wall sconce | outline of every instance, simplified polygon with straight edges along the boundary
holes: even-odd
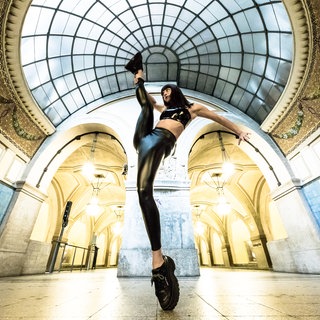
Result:
[[[90,152],[89,160],[85,163],[84,164],[82,168],[82,174],[90,181],[92,181],[94,178],[95,169],[94,160],[94,155],[97,141],[98,137],[98,133],[95,133],[92,144]]]
[[[195,233],[199,236],[202,236],[204,233],[205,227],[204,229],[204,224],[200,221],[200,217],[203,210],[203,207],[199,205],[194,205],[193,207],[193,211],[196,217],[195,229]]]
[[[218,202],[216,206],[216,210],[219,215],[222,216],[228,215],[231,211],[232,208],[230,203],[229,203],[224,195],[220,195],[218,198]]]
[[[226,181],[223,178],[223,174],[216,173],[211,176],[209,175],[210,176],[210,180],[205,180],[206,183],[211,187],[216,189],[218,195],[218,199],[217,203],[216,208],[217,213],[222,216],[229,214],[231,211],[231,205],[227,200],[224,194],[224,185]]]
[[[123,227],[123,223],[121,222],[121,218],[123,214],[124,209],[122,205],[121,205],[114,207],[114,210],[113,210],[116,216],[117,222],[113,225],[112,230],[115,236],[116,235],[120,235],[122,233]]]
[[[93,175],[94,179],[91,183],[92,189],[92,196],[90,201],[87,205],[86,210],[87,213],[92,216],[96,216],[100,213],[102,209],[99,205],[99,191],[106,187],[111,183],[109,182],[105,182],[106,175],[102,174],[95,174]]]
[[[226,181],[234,174],[235,170],[234,164],[230,161],[230,158],[226,151],[223,141],[222,134],[221,136],[221,131],[218,131],[218,136],[221,150],[222,154],[222,176],[224,181]]]
[[[101,207],[99,205],[99,200],[97,196],[92,196],[92,197],[89,203],[87,204],[86,209],[87,214],[91,216],[98,216],[101,211]]]
[[[223,141],[223,139],[220,131],[217,131],[222,155],[222,164],[220,172],[215,172],[211,173],[207,172],[207,175],[204,180],[205,183],[216,190],[218,194],[218,201],[216,206],[216,210],[218,214],[222,216],[226,215],[230,213],[232,208],[230,204],[227,200],[224,194],[224,186],[230,177],[234,174],[235,170],[234,164],[230,160],[230,158],[226,151]]]

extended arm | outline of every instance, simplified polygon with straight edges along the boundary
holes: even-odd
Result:
[[[206,107],[200,104],[194,104],[192,107],[192,112],[194,112],[197,116],[206,118],[214,121],[220,124],[234,132],[239,138],[239,144],[243,141],[248,141],[250,137],[249,138],[250,133],[242,131],[238,126],[226,118],[218,114],[212,110],[210,110]]]

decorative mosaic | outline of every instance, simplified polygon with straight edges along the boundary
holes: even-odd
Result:
[[[29,157],[32,157],[44,139],[45,137],[41,131],[31,120],[28,115],[24,112],[22,108],[18,108],[14,102],[5,98],[0,96],[0,133],[2,134],[17,147]]]
[[[313,47],[314,51],[312,55],[311,67],[305,87],[303,89],[301,94],[285,117],[279,123],[271,133],[271,134],[284,153],[287,154],[291,152],[303,142],[303,141],[320,127],[320,71],[319,67],[320,63],[320,18],[320,8],[316,0],[309,2],[309,10],[313,28]],[[312,2],[315,6],[312,7]]]
[[[31,158],[37,150],[42,142],[46,138],[42,131],[38,128],[27,113],[13,99],[14,94],[11,92],[10,85],[6,71],[5,65],[3,41],[1,41],[0,44],[0,133],[26,155]],[[10,2],[2,1],[0,4],[0,30],[4,31],[5,14],[8,8]],[[3,38],[3,34],[1,34],[1,38]]]

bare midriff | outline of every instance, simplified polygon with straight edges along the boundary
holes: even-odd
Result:
[[[184,129],[184,125],[179,122],[175,120],[169,119],[162,119],[164,120],[160,120],[157,124],[156,127],[163,128],[169,130],[176,138],[177,140],[179,136],[180,136]]]

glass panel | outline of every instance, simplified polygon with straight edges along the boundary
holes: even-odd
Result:
[[[80,37],[89,37],[91,29],[92,29],[93,25],[93,23],[86,20],[81,20],[81,23],[79,24],[79,28],[77,32],[77,36]],[[118,27],[117,30],[119,29]],[[83,40],[85,40],[84,38]]]
[[[273,83],[267,80],[263,79],[257,95],[262,99],[263,99],[263,97],[267,96],[273,84]]]
[[[55,79],[53,83],[54,83],[55,88],[60,95],[62,95],[66,94],[69,90],[68,91],[68,86],[64,79],[65,78],[60,78],[56,80]]]
[[[290,74],[291,66],[291,64],[289,63],[284,61],[280,61],[279,63],[279,67],[275,78],[275,81],[280,84],[283,84],[283,87],[286,83],[286,78],[287,80]]]
[[[35,64],[31,64],[24,67],[24,72],[26,77],[28,81],[29,88],[31,88],[31,89],[40,85],[41,84],[38,76],[36,66]]]
[[[105,6],[99,2],[94,2],[94,4],[91,8],[87,8],[90,10],[86,13],[86,19],[90,20],[94,22],[98,21],[101,16],[104,15],[105,11],[107,10]]]
[[[186,4],[185,5],[186,8],[190,9],[193,13],[197,14],[201,11],[202,11],[204,7],[203,2],[201,2],[193,0],[188,0]]]
[[[279,66],[279,59],[269,58],[266,70],[266,77],[270,80],[274,80]]]
[[[33,35],[36,33],[37,23],[41,16],[41,8],[37,7],[31,7],[29,10],[27,15],[26,15],[23,27],[23,34],[24,36]],[[46,20],[50,22],[51,22],[51,19]]]
[[[239,83],[239,84],[242,88],[246,88],[250,80],[251,76],[251,74],[247,72],[242,72],[240,76]]]
[[[236,24],[239,29],[240,32],[242,33],[246,33],[250,31],[250,27],[246,17],[244,13],[245,12],[240,12],[234,15],[233,14],[233,19],[234,19]]]
[[[256,33],[252,35],[253,37],[254,49],[255,53],[260,54],[266,54],[267,49],[266,44],[266,37],[264,33]]]
[[[73,67],[72,65],[71,56],[66,56],[68,57],[61,57],[60,61],[62,70],[64,74],[67,74],[72,72],[73,71],[72,67]]]
[[[226,34],[220,23],[219,24],[215,24],[211,26],[211,29],[215,37],[219,39],[220,38],[222,38],[226,36]]]
[[[58,11],[55,15],[53,20],[52,21],[52,26],[51,24],[50,32],[53,34],[63,34],[66,24],[66,23],[68,20],[69,15],[67,13]]]
[[[224,30],[225,33],[229,35],[233,35],[237,33],[237,30],[235,25],[234,24],[233,20],[230,18],[226,18],[228,19],[225,19],[220,22],[221,26]]]
[[[36,0],[31,3],[23,27],[21,43],[21,59],[26,80],[37,102],[55,125],[86,104],[101,103],[101,99],[107,95],[132,88],[132,80],[123,66],[137,50],[141,50],[146,58],[152,54],[147,67],[154,70],[148,79],[180,81],[178,85],[192,90],[196,89],[219,98],[247,113],[260,122],[272,108],[283,90],[290,73],[293,50],[293,40],[290,23],[283,2],[276,0],[236,0],[224,1],[220,0],[201,2],[197,0],[170,0],[166,1],[150,0],[74,0]],[[258,101],[253,107],[249,106],[256,97]],[[265,102],[266,107],[261,106],[260,100]]]
[[[280,56],[280,38],[278,33],[271,33],[268,35],[269,47],[269,54],[272,56],[276,57]]]
[[[263,55],[255,55],[252,67],[252,71],[256,74],[263,76],[264,72],[265,74],[265,69],[267,65],[267,60],[265,56]]]
[[[264,26],[261,20],[258,12],[256,8],[252,8],[254,9],[251,9],[244,11],[245,16],[248,23],[252,32],[257,32],[263,30],[264,30]]]
[[[281,58],[284,59],[292,61],[293,49],[293,39],[291,34],[281,34],[280,37],[281,45],[280,43],[281,49]]]
[[[48,39],[48,57],[56,57],[60,56],[61,50],[62,37],[58,36],[50,36]]]
[[[275,16],[274,10],[273,6],[269,5],[267,6],[262,6],[260,10],[261,10],[262,15],[263,15],[266,27],[269,31],[278,31],[279,29],[277,18]]]
[[[84,84],[86,85],[80,86],[81,91],[86,102],[87,103],[88,103],[93,100],[94,100],[94,97],[89,84]],[[86,81],[82,82],[85,83],[85,82]],[[83,75],[82,73],[81,75]]]
[[[261,77],[255,75],[251,75],[250,78],[250,79],[247,85],[246,90],[254,94],[255,94],[258,89],[261,82]]]
[[[237,1],[224,1],[220,0],[221,3],[222,1],[224,5],[228,11],[228,12],[232,14],[240,10],[242,8],[238,5]]]
[[[56,91],[52,82],[49,82],[42,85],[44,91],[46,92],[50,102],[51,103],[55,101],[59,98],[59,96]]]
[[[235,88],[235,86],[230,84],[226,84],[226,85],[221,96],[221,100],[222,99],[225,101],[229,101],[232,95]]]
[[[207,11],[208,9],[215,18],[216,16],[217,21],[224,19],[227,15],[228,17],[228,13],[221,4],[217,1],[212,1],[207,7]]]
[[[81,18],[77,16],[71,15],[69,15],[68,20],[66,23],[64,30],[64,35],[67,35],[74,36],[80,23],[81,23]]]
[[[23,38],[21,42],[21,61],[23,65],[26,65],[35,61],[34,52],[35,54],[35,39],[37,38],[31,38],[27,37],[29,38]]]
[[[253,98],[252,94],[249,93],[245,91],[242,97],[238,102],[238,104],[236,104],[239,109],[245,112],[247,112],[248,107],[251,105],[251,102]]]
[[[71,53],[74,39],[73,38],[69,36],[70,37],[63,37],[61,40],[61,46],[60,51],[61,49],[61,55],[70,55]]]
[[[69,94],[67,95],[62,97],[63,102],[67,109],[69,113],[71,113],[76,112],[79,106],[76,103],[73,98],[71,94]]]
[[[61,104],[56,106],[59,111],[62,114],[60,115],[57,111],[52,105],[48,108],[45,111],[46,114],[51,120],[54,125],[57,125],[67,117],[68,117],[68,113],[65,109],[61,102],[59,103]]]
[[[244,52],[248,52],[253,53],[254,51],[254,47],[252,34],[245,34],[241,36],[242,43]]]
[[[32,91],[32,93],[35,99],[40,105],[45,106],[49,104],[50,102],[45,90],[44,91],[43,87],[38,87]]]
[[[94,0],[89,0],[83,1],[62,1],[63,8],[62,6],[61,9],[62,10],[65,8],[66,11],[69,11],[76,15],[83,16],[81,17],[85,16],[89,9],[96,1]]]
[[[230,51],[233,52],[240,52],[241,50],[241,43],[240,38],[237,34],[236,36],[229,36],[228,39],[229,44],[230,48]]]

